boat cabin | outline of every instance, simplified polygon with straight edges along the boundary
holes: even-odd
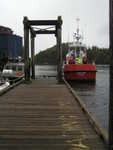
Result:
[[[3,77],[6,78],[15,78],[24,77],[24,63],[20,62],[16,63],[7,63],[4,68],[2,74]]]
[[[66,64],[87,64],[88,63],[87,58],[86,48],[84,44],[83,46],[81,43],[70,43],[69,45],[69,49],[67,54],[66,57]]]

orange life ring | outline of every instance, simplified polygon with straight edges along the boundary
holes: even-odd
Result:
[[[23,74],[23,72],[21,71],[17,71],[16,74],[16,76],[21,77]]]

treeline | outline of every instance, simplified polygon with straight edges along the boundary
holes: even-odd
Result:
[[[110,62],[110,50],[105,48],[99,48],[95,46],[94,46],[90,48],[87,48],[87,52],[88,60],[89,63],[95,62],[97,64],[109,64]],[[54,47],[49,48],[44,51],[42,51],[37,54],[36,53],[35,59],[35,63],[38,64],[48,64],[53,65],[57,64],[57,53],[56,46],[52,46]],[[62,56],[63,54],[63,60],[66,55],[68,51],[68,45],[67,43],[63,43],[62,46],[62,52],[63,50]]]
[[[110,57],[111,53],[109,49],[105,48],[99,48],[95,46],[91,48],[88,48],[87,50],[87,54],[89,63],[95,62],[97,64],[110,64]]]

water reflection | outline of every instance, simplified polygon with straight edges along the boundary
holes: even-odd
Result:
[[[37,77],[42,76],[51,76],[55,77],[57,74],[57,67],[56,66],[44,65],[38,65],[36,66],[35,67],[35,72]]]

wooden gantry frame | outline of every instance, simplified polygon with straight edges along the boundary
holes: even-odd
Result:
[[[34,53],[35,45],[34,47],[35,38],[37,34],[54,34],[56,36],[57,46],[57,78],[60,83],[62,80],[62,48],[61,44],[62,40],[61,36],[62,38],[61,32],[62,34],[62,22],[61,15],[60,17],[59,15],[57,20],[30,20],[26,17],[25,16],[23,21],[24,27],[24,54],[25,70],[25,81],[27,81],[29,82],[31,78],[34,79],[35,79],[35,68]],[[31,70],[32,70],[30,74],[30,64],[29,47],[29,39],[31,39]],[[34,30],[33,26],[49,26],[49,28],[43,29]],[[54,30],[52,29],[51,31],[50,26],[55,28],[54,29]],[[31,38],[30,36],[31,34]]]

